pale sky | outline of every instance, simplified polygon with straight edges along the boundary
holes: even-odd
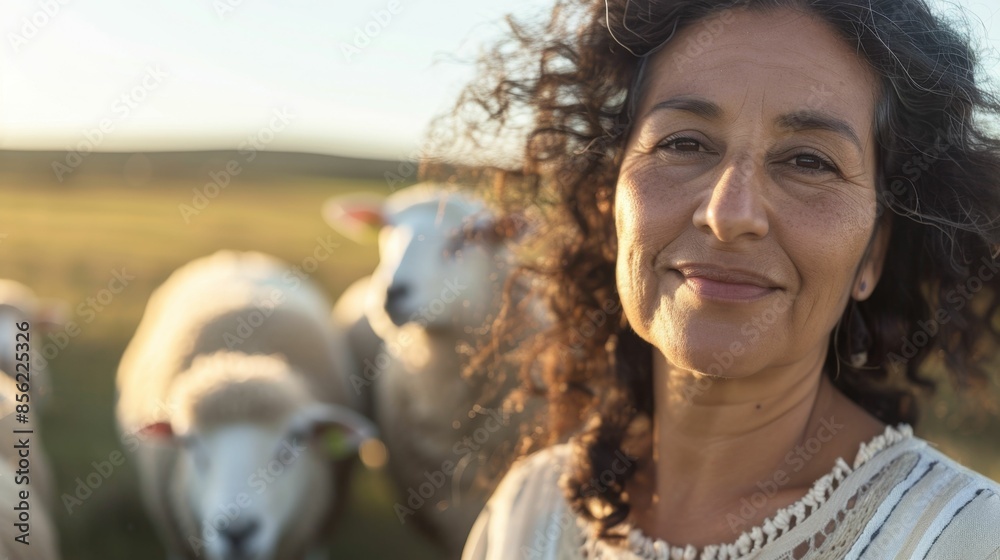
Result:
[[[432,116],[449,108],[460,86],[472,77],[471,66],[445,60],[449,53],[471,58],[480,46],[501,31],[500,17],[509,12],[531,16],[551,4],[544,0],[464,0],[447,3],[437,0],[118,0],[3,0],[0,10],[0,148],[68,150],[88,137],[102,150],[235,148],[248,137],[278,123],[267,149],[397,158],[411,156]],[[981,21],[991,48],[1000,52],[1000,0],[961,0]]]

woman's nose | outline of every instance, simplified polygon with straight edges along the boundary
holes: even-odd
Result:
[[[769,228],[767,210],[762,191],[764,175],[750,157],[741,157],[726,167],[708,195],[704,199],[695,212],[693,222],[698,229],[712,234],[722,242],[731,242],[746,236],[761,238],[767,235]]]

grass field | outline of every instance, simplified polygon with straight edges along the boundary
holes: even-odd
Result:
[[[333,299],[353,280],[369,272],[377,262],[373,247],[363,247],[338,237],[319,217],[320,203],[333,193],[359,189],[384,190],[384,183],[289,177],[279,182],[236,181],[186,224],[177,206],[192,203],[192,190],[204,181],[159,181],[140,187],[127,187],[113,177],[92,177],[75,181],[71,186],[25,184],[16,176],[0,176],[0,274],[29,284],[42,296],[66,301],[69,317],[82,327],[52,359],[54,392],[43,414],[44,444],[55,465],[59,494],[74,492],[79,480],[96,471],[92,463],[103,461],[123,446],[118,442],[113,423],[114,373],[122,352],[138,322],[150,292],[181,264],[221,248],[261,250],[298,265],[311,256],[320,239],[339,244],[335,255],[320,264],[312,277]],[[112,473],[71,515],[61,504],[55,507],[64,558],[71,560],[157,559],[164,556],[138,499],[132,465],[127,462]],[[438,553],[397,521],[391,509],[394,498],[381,474],[358,468],[347,517],[331,539],[338,558],[436,558]],[[977,423],[946,395],[925,407],[930,414],[921,435],[939,443],[946,452],[994,478],[1000,479],[1000,430],[995,417]],[[123,291],[92,314],[80,312],[79,306],[105,289],[114,274],[123,272],[134,277]]]
[[[385,188],[381,183],[290,178],[280,184],[233,183],[186,225],[177,206],[190,203],[199,181],[129,188],[97,178],[76,182],[70,187],[22,185],[15,176],[0,179],[0,275],[25,282],[46,298],[56,298],[68,304],[69,318],[80,324],[80,332],[61,349],[51,346],[54,391],[44,410],[42,441],[55,466],[59,494],[74,492],[80,480],[96,471],[92,463],[106,461],[113,452],[124,448],[117,439],[113,418],[114,376],[119,358],[135,328],[151,291],[182,263],[222,248],[262,250],[293,264],[302,264],[321,240],[340,244],[334,256],[321,263],[311,277],[334,299],[352,280],[369,273],[376,263],[376,250],[339,238],[319,217],[320,202],[336,192]],[[138,499],[133,466],[126,462],[102,482],[92,495],[70,513],[60,504],[55,508],[64,559],[72,560],[156,559],[165,557]],[[381,474],[359,467],[352,483],[352,502],[331,543],[340,558],[438,558],[436,551],[399,523],[392,512],[394,497]],[[87,298],[97,298],[116,272],[136,277],[98,312],[87,304]]]

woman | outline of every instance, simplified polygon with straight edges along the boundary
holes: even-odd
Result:
[[[1000,142],[982,131],[980,117],[1000,113],[1000,105],[979,83],[973,53],[966,39],[932,15],[923,0],[608,0],[607,4],[562,2],[544,30],[514,26],[513,40],[486,62],[487,79],[469,88],[457,114],[473,118],[469,137],[482,141],[534,116],[526,152],[527,179],[502,178],[498,195],[509,211],[542,217],[525,269],[542,278],[541,289],[553,312],[552,326],[536,340],[524,380],[540,367],[551,409],[540,442],[553,444],[514,465],[479,518],[465,547],[466,560],[528,558],[895,558],[1000,559],[1000,486],[956,464],[913,435],[915,389],[934,385],[919,373],[931,357],[960,385],[985,386],[982,352],[996,343],[1000,201]],[[500,335],[517,327],[499,322]]]

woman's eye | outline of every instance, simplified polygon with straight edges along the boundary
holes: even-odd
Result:
[[[813,154],[800,154],[791,159],[795,166],[802,168],[811,172],[837,172],[836,166],[828,160],[820,156]]]
[[[690,138],[677,138],[665,141],[659,144],[659,148],[665,148],[677,151],[692,152],[699,152],[703,147],[698,141]]]

